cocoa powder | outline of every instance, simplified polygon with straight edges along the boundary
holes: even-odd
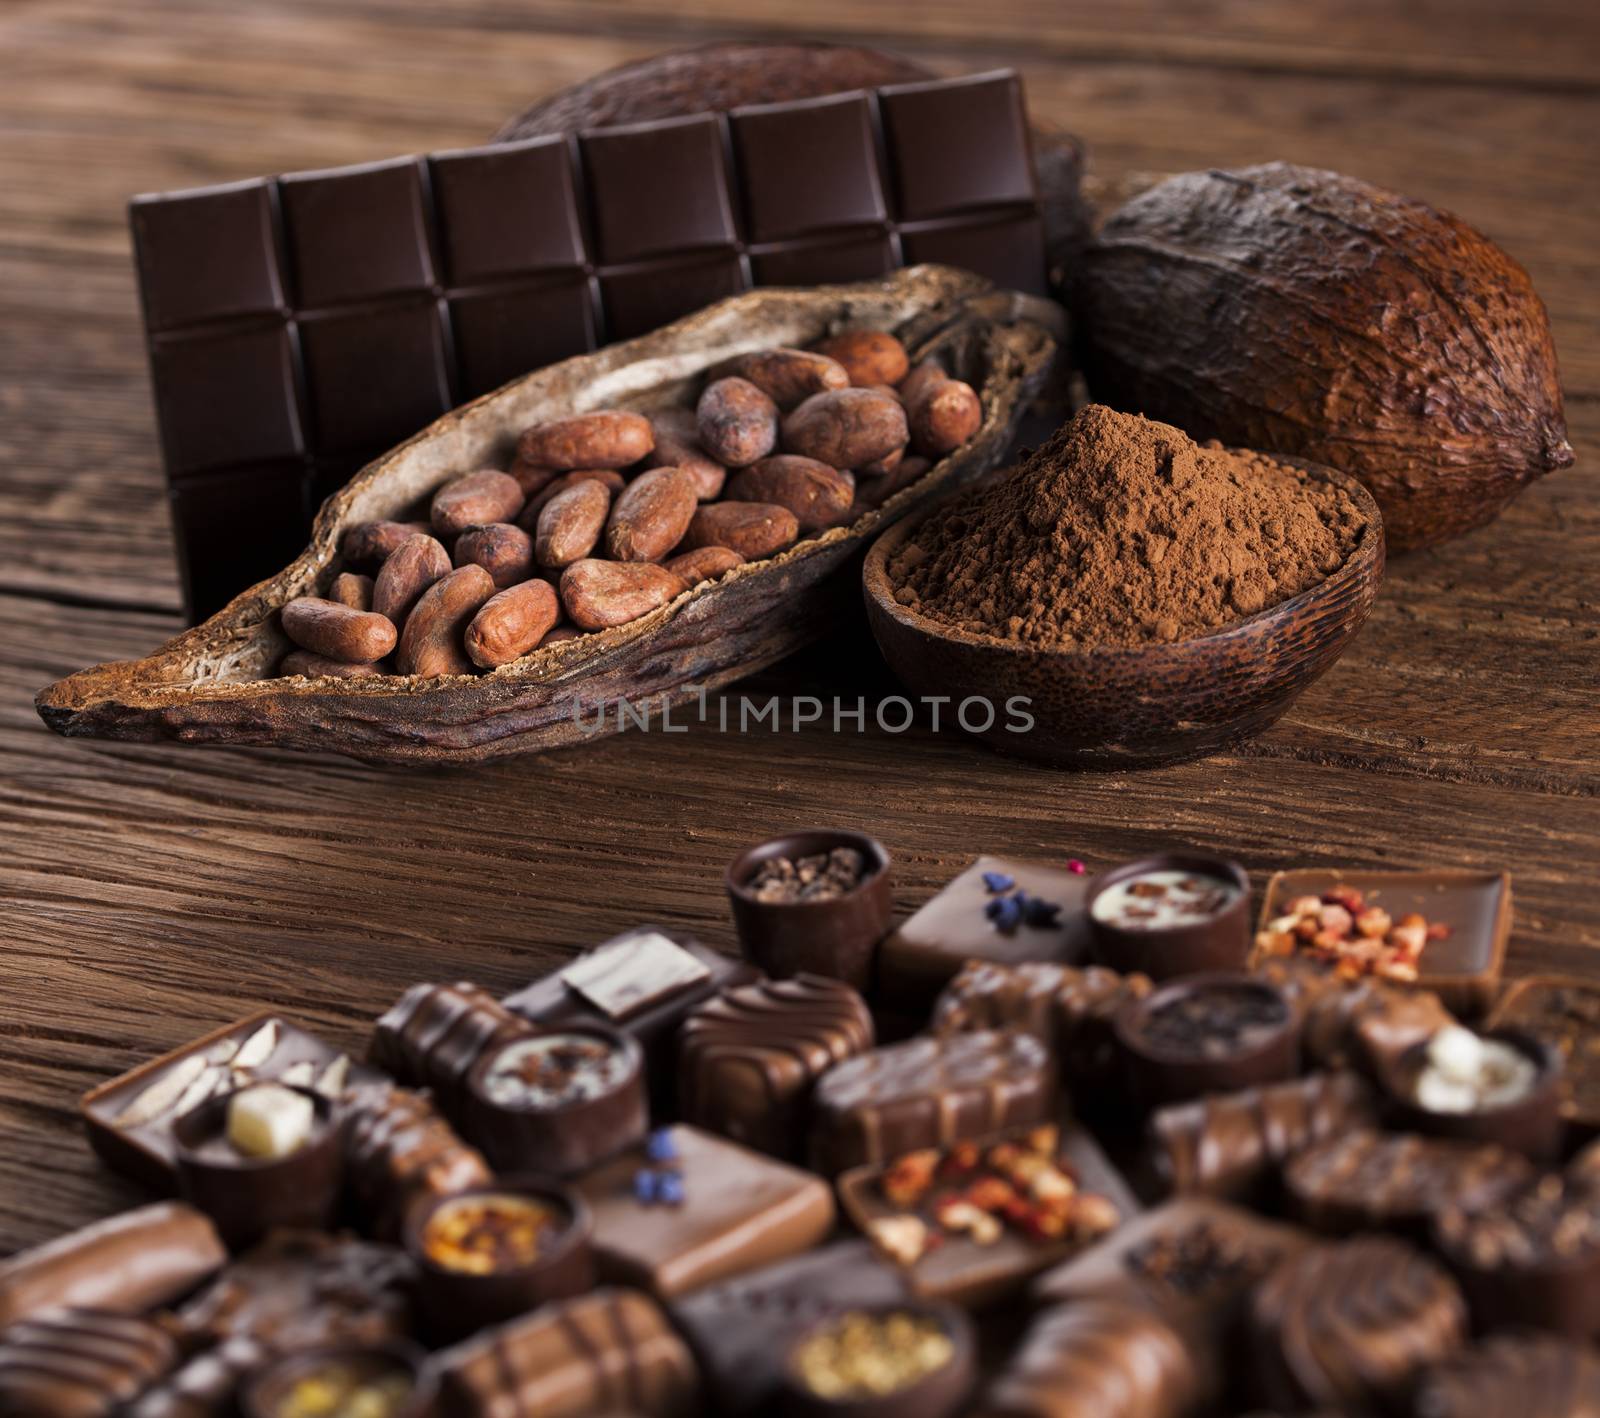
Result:
[[[1198,445],[1174,427],[1091,404],[1001,482],[973,491],[932,515],[889,563],[898,602],[931,619],[962,630],[1042,646],[1137,645],[1209,634],[1300,593],[1338,569],[1356,546],[1365,518],[1346,491],[1260,455]]]

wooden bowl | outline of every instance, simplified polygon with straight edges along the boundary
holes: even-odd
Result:
[[[1370,613],[1385,565],[1382,523],[1377,504],[1357,481],[1335,470],[1297,460],[1278,459],[1346,490],[1368,522],[1345,565],[1305,592],[1216,633],[1181,641],[1130,647],[1041,648],[946,627],[895,602],[887,564],[932,509],[890,527],[873,545],[864,565],[864,589],[870,625],[882,653],[898,677],[918,695],[988,699],[995,709],[992,725],[974,735],[1006,753],[1061,767],[1118,770],[1196,759],[1234,746],[1266,730],[1335,661]],[[1026,697],[1034,726],[1024,733],[1008,728],[1007,699]]]

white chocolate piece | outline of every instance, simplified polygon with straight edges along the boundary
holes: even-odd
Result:
[[[1427,1050],[1429,1066],[1447,1079],[1468,1084],[1477,1078],[1484,1066],[1484,1052],[1482,1042],[1476,1034],[1462,1026],[1451,1026],[1439,1030],[1431,1039]]]
[[[277,1084],[260,1084],[240,1091],[228,1103],[226,1133],[229,1144],[246,1157],[275,1160],[289,1156],[300,1149],[310,1137],[314,1123],[314,1104],[308,1096]]]

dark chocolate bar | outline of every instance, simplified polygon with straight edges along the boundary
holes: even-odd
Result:
[[[1505,873],[1441,869],[1408,872],[1306,869],[1276,873],[1267,886],[1260,921],[1263,931],[1297,898],[1350,890],[1360,893],[1364,907],[1381,909],[1396,923],[1414,912],[1445,933],[1439,938],[1429,937],[1420,954],[1414,984],[1437,993],[1447,1008],[1464,1016],[1477,1016],[1489,1008],[1498,989],[1512,922],[1511,882]],[[1259,944],[1253,954],[1253,963],[1265,958]]]
[[[183,1203],[164,1202],[122,1212],[0,1261],[0,1329],[43,1311],[65,1307],[98,1310],[118,1314],[137,1314],[181,1298],[224,1264],[228,1254],[208,1217]]]
[[[539,1026],[588,1021],[619,1027],[634,1036],[645,1050],[647,1079],[656,1116],[671,1117],[676,1110],[678,1028],[693,1009],[722,991],[761,979],[760,972],[745,961],[720,953],[688,935],[647,924],[629,930],[583,953],[569,964],[504,999],[511,1011]]]
[[[1387,1237],[1363,1237],[1305,1250],[1275,1270],[1253,1294],[1249,1315],[1252,1375],[1262,1401],[1292,1411],[1349,1406],[1359,1411],[1391,1411],[1405,1399],[1420,1370],[1458,1348],[1469,1334],[1467,1310],[1461,1292],[1447,1270],[1418,1249]]]
[[[525,1317],[473,1337],[439,1354],[436,1361],[441,1383],[441,1412],[456,1418],[500,1418],[506,1414],[537,1413],[543,1418],[598,1418],[602,1415],[628,1413],[644,1418],[693,1418],[700,1413],[698,1374],[690,1352],[652,1301],[634,1291],[602,1289],[579,1299],[548,1305]]]
[[[53,1418],[106,1418],[121,1411],[176,1364],[179,1350],[171,1333],[161,1324],[142,1318],[83,1309],[66,1309],[47,1312],[11,1325],[0,1336],[0,1413],[49,1415]]]
[[[885,938],[879,947],[877,997],[904,1013],[921,1013],[932,1006],[940,992],[971,959],[1006,965],[1043,961],[1065,966],[1082,962],[1089,948],[1089,924],[1083,908],[1087,876],[1039,863],[980,856]]]
[[[1542,976],[1523,979],[1510,986],[1487,1020],[1489,1029],[1515,1028],[1526,1032],[1558,1049],[1564,1059],[1567,1088],[1565,1111],[1571,1122],[1586,1133],[1600,1130],[1600,1032],[1600,982],[1577,977]]]
[[[654,1134],[645,1146],[633,1148],[595,1169],[573,1184],[593,1217],[592,1247],[601,1279],[642,1289],[664,1299],[783,1259],[817,1245],[834,1228],[835,1208],[832,1189],[819,1177],[694,1128],[679,1125]]]
[[[211,1098],[250,1082],[271,1081],[311,1088],[337,1099],[355,1086],[376,1081],[380,1076],[274,1012],[266,1010],[229,1024],[92,1089],[81,1098],[79,1107],[92,1145],[105,1164],[160,1192],[178,1190],[172,1125]]]
[[[1286,1082],[1229,1094],[1217,1094],[1155,1110],[1147,1124],[1147,1148],[1153,1174],[1168,1193],[1202,1193],[1244,1201],[1261,1198],[1276,1180],[1278,1169],[1292,1154],[1323,1138],[1374,1122],[1375,1098],[1363,1079],[1351,1073],[1319,1073]]]
[[[912,1039],[904,1043],[876,1049],[832,1068],[818,1084],[814,1096],[811,1156],[818,1169],[832,1175],[865,1163],[883,1163],[911,1151],[979,1138],[1005,1129],[1051,1121],[1055,1105],[1055,1071],[1044,1045],[1029,1034],[987,1030]]]
[[[862,279],[926,260],[966,266],[1007,286],[1043,294],[1047,279],[1041,210],[1019,78],[1009,71],[739,109],[138,198],[129,207],[155,393],[188,611],[197,618],[288,561],[303,543],[318,502],[370,459],[456,405],[536,368],[643,332],[753,285]]]
[[[466,1144],[426,1096],[380,1084],[359,1089],[348,1101],[344,1135],[346,1184],[357,1208],[359,1225],[385,1240],[398,1237],[407,1210],[422,1196],[440,1195],[489,1182],[493,1173],[481,1153]]]
[[[1499,1335],[1441,1360],[1424,1375],[1417,1390],[1413,1411],[1423,1418],[1486,1418],[1504,1413],[1519,1418],[1565,1418],[1600,1413],[1600,1354],[1589,1344],[1543,1335]]]
[[[698,1359],[709,1397],[717,1412],[729,1418],[760,1411],[770,1403],[779,1386],[790,1349],[801,1333],[813,1323],[844,1310],[890,1306],[909,1297],[902,1272],[882,1260],[866,1242],[846,1240],[693,1292],[671,1303],[671,1316]]]
[[[479,1057],[490,1048],[531,1032],[527,1022],[483,989],[464,981],[451,985],[414,985],[376,1022],[369,1052],[370,1061],[405,1085],[430,1088],[441,1109],[459,1121],[467,1090],[467,1077]]]
[[[1178,1418],[1192,1409],[1198,1392],[1196,1372],[1183,1338],[1155,1314],[1144,1308],[1103,1300],[1089,1300],[1046,1310],[1030,1325],[1018,1349],[972,1409],[973,1418]]]
[[[1106,1091],[1120,1084],[1120,1061],[1112,1028],[1112,1021],[1128,1001],[1143,998],[1154,987],[1146,975],[1124,976],[1098,965],[1079,968],[1046,963],[1027,963],[1011,966],[985,961],[972,961],[951,981],[935,1007],[933,1026],[936,1032],[1013,1028],[1042,1039],[1057,1058],[1064,1085],[1076,1103],[1087,1108],[1110,1100]]]
[[[732,989],[700,1006],[684,1023],[680,1041],[680,1102],[684,1120],[771,1155],[798,1161],[804,1156],[814,1082],[828,1069],[873,1047],[874,1035],[872,1016],[858,992],[842,982],[810,974],[787,980],[764,982]]]
[[[1283,1168],[1284,1191],[1291,1211],[1309,1226],[1338,1235],[1353,1230],[1387,1230],[1424,1239],[1431,1219],[1450,1208],[1477,1210],[1497,1203],[1527,1183],[1533,1172],[1526,1158],[1493,1144],[1475,1144],[1414,1134],[1392,1134],[1358,1129],[1314,1143],[1290,1158]]]

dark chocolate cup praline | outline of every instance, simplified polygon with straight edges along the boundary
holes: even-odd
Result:
[[[557,1183],[540,1178],[507,1178],[460,1191],[422,1199],[409,1210],[401,1231],[404,1248],[418,1268],[417,1303],[430,1339],[446,1343],[525,1313],[545,1303],[574,1297],[594,1288],[595,1272],[591,1248],[592,1214],[580,1196]],[[430,1258],[422,1242],[428,1220],[442,1208],[475,1197],[508,1196],[531,1199],[564,1212],[568,1222],[548,1249],[529,1265],[479,1275],[445,1266]]]
[[[649,1111],[642,1046],[631,1035],[609,1026],[583,1020],[545,1026],[484,1051],[468,1075],[461,1129],[468,1140],[481,1149],[498,1172],[559,1177],[573,1177],[641,1141],[649,1130]],[[496,1059],[507,1050],[527,1043],[531,1037],[582,1034],[603,1040],[625,1058],[627,1070],[623,1081],[606,1093],[553,1108],[517,1107],[492,1100],[483,1084]]]
[[[871,988],[877,949],[893,919],[889,853],[875,838],[853,830],[814,828],[775,837],[742,851],[727,868],[725,884],[743,955],[773,978],[781,979],[807,972],[839,979],[865,993]],[[854,849],[863,856],[864,876],[855,888],[833,899],[787,902],[762,902],[746,886],[764,861],[780,857],[797,858],[825,853],[840,847]]]
[[[946,1418],[962,1409],[975,1387],[977,1372],[976,1344],[972,1322],[957,1306],[909,1299],[891,1304],[841,1308],[804,1330],[791,1344],[784,1363],[774,1406],[778,1418]],[[950,1338],[954,1349],[949,1362],[913,1383],[891,1393],[833,1400],[815,1393],[795,1372],[794,1356],[812,1334],[835,1323],[847,1313],[880,1314],[907,1313],[936,1318]]]
[[[1182,1102],[1212,1093],[1230,1093],[1291,1078],[1299,1072],[1300,1016],[1279,988],[1246,972],[1207,972],[1168,982],[1143,998],[1131,1001],[1116,1015],[1113,1025],[1132,1098],[1147,1109]],[[1215,1059],[1193,1052],[1164,1048],[1146,1038],[1145,1026],[1153,1012],[1186,995],[1210,990],[1249,991],[1281,1003],[1283,1019],[1253,1046]]]
[[[1562,1109],[1564,1065],[1559,1049],[1523,1031],[1507,1028],[1481,1031],[1481,1036],[1509,1043],[1534,1060],[1539,1070],[1533,1085],[1524,1097],[1499,1107],[1466,1113],[1445,1113],[1428,1110],[1407,1093],[1424,1064],[1428,1041],[1419,1042],[1402,1053],[1393,1071],[1383,1079],[1386,1121],[1392,1130],[1425,1134],[1473,1142],[1493,1143],[1542,1163],[1558,1162],[1564,1149],[1566,1124]]]
[[[1189,852],[1153,854],[1100,872],[1089,884],[1083,903],[1090,929],[1091,953],[1096,962],[1124,973],[1142,973],[1159,982],[1197,973],[1240,969],[1244,966],[1250,946],[1251,895],[1248,876],[1242,867],[1228,858]],[[1148,872],[1170,870],[1184,871],[1217,878],[1238,888],[1235,897],[1218,914],[1190,924],[1147,930],[1126,929],[1097,919],[1093,910],[1097,897],[1111,886]]]
[[[1476,1264],[1464,1248],[1451,1241],[1436,1218],[1432,1240],[1466,1296],[1476,1330],[1481,1333],[1514,1328],[1533,1328],[1547,1330],[1585,1341],[1600,1338],[1600,1246],[1565,1259],[1553,1259],[1537,1264],[1509,1264],[1487,1267]]]
[[[311,1136],[291,1155],[278,1159],[210,1154],[204,1146],[225,1134],[228,1105],[235,1096],[263,1084],[252,1083],[207,1100],[173,1124],[172,1134],[179,1189],[185,1199],[209,1216],[230,1249],[240,1250],[278,1226],[324,1229],[331,1225],[337,1209],[343,1175],[343,1155],[340,1132],[331,1098],[312,1089],[278,1084],[312,1099],[315,1119]]]
[[[239,1408],[244,1418],[282,1418],[282,1404],[296,1379],[329,1363],[369,1364],[373,1369],[398,1368],[410,1373],[413,1383],[411,1397],[388,1418],[434,1418],[438,1394],[438,1375],[420,1346],[400,1339],[381,1343],[336,1345],[290,1353],[272,1362],[246,1380],[240,1392]]]

